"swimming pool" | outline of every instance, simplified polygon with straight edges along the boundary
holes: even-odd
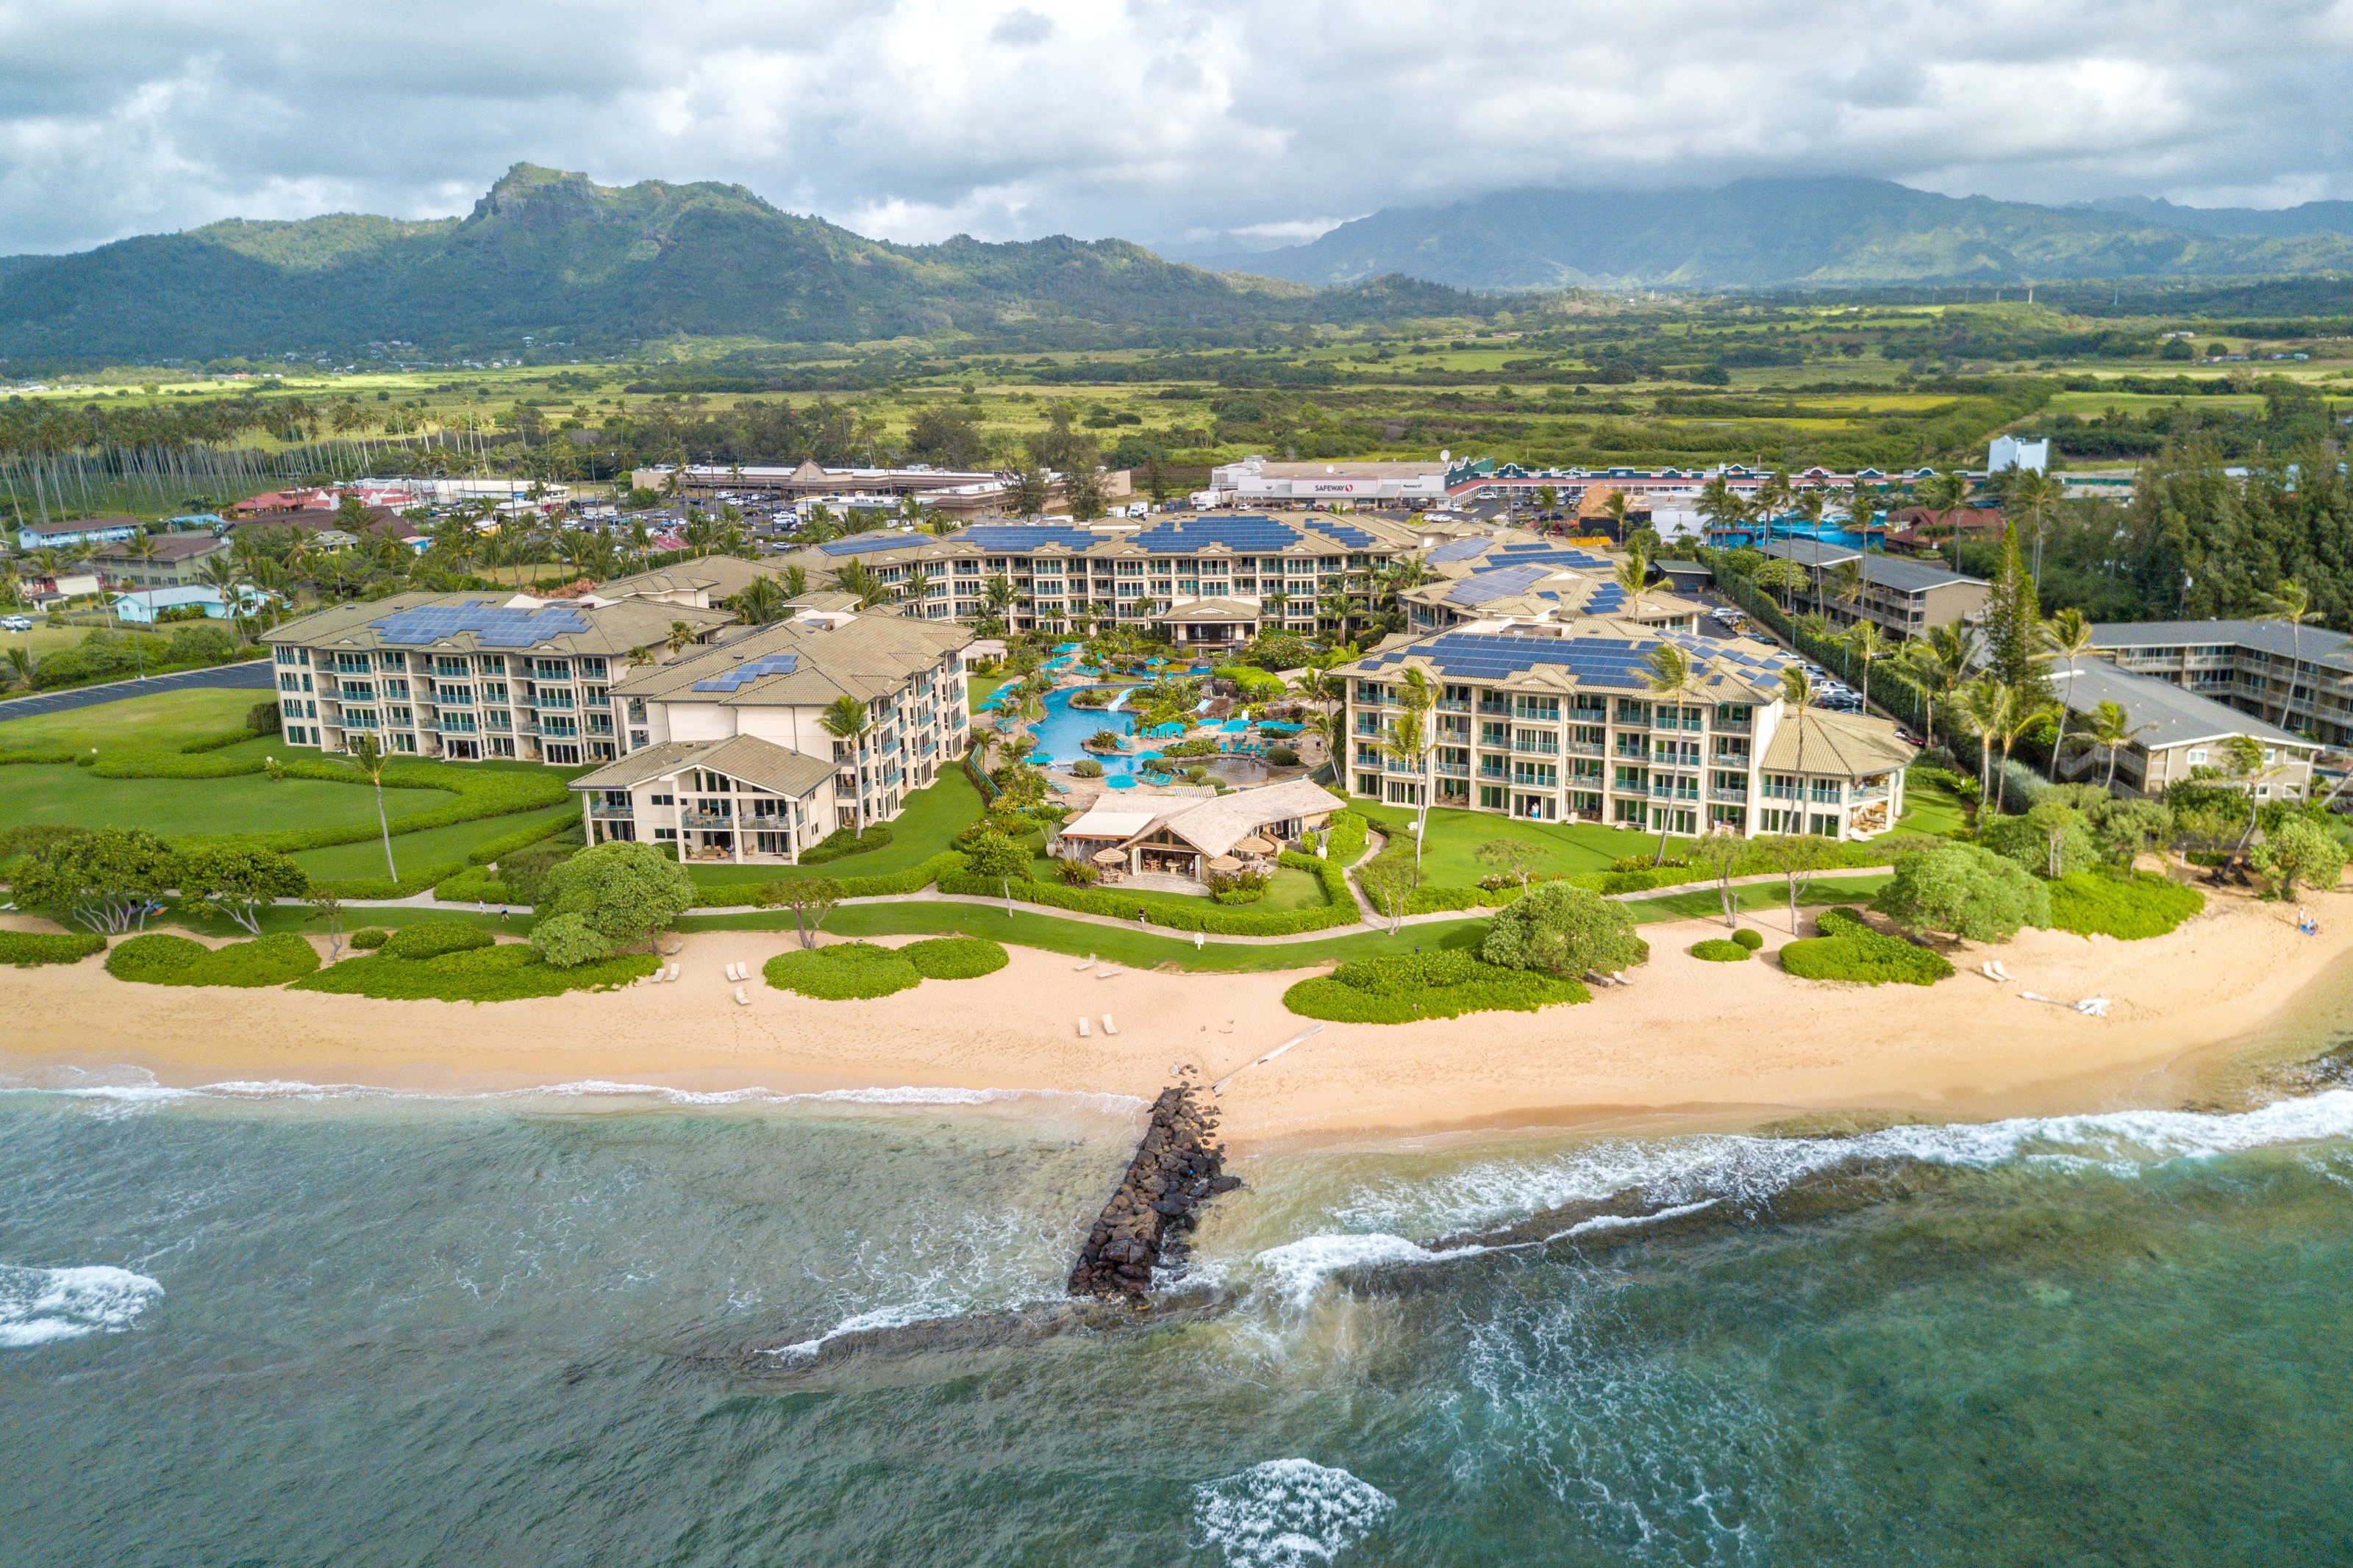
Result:
[[[1044,719],[1029,727],[1039,744],[1032,759],[1041,766],[1067,765],[1083,757],[1093,756],[1103,764],[1106,776],[1126,775],[1135,771],[1133,756],[1100,755],[1085,751],[1083,741],[1105,728],[1124,733],[1130,726],[1121,710],[1131,689],[1120,689],[1110,710],[1087,710],[1072,708],[1071,699],[1086,687],[1053,690],[1044,698]]]

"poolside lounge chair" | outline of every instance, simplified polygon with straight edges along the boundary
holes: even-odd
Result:
[[[1077,1021],[1077,1031],[1079,1037],[1085,1038],[1090,1037],[1090,1019],[1085,1016],[1081,1016]]]
[[[1104,1034],[1108,1036],[1116,1036],[1118,1031],[1112,1015],[1103,1015],[1102,1019]]]
[[[751,999],[744,986],[739,984],[734,989],[734,999],[740,1005],[750,1005]]]

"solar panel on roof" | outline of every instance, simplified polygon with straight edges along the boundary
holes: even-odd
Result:
[[[1435,564],[1475,559],[1486,552],[1493,542],[1483,538],[1468,538],[1450,541],[1436,547],[1429,553],[1428,560]]]
[[[454,605],[416,606],[370,623],[381,642],[389,645],[422,645],[470,632],[482,647],[524,647],[559,637],[588,632],[589,623],[578,608],[567,606],[544,606],[533,609],[509,607],[487,600]]]
[[[1279,551],[1300,541],[1299,530],[1265,517],[1240,516],[1229,518],[1202,518],[1169,521],[1134,534],[1134,542],[1153,553],[1180,553],[1219,545],[1238,552],[1268,552]]]
[[[1551,567],[1540,564],[1509,566],[1468,576],[1452,583],[1442,596],[1446,602],[1464,605],[1475,605],[1522,595],[1551,574]]]
[[[1342,543],[1356,547],[1370,546],[1374,542],[1373,536],[1366,531],[1350,525],[1332,524],[1318,526],[1316,531]]]
[[[787,675],[795,672],[798,662],[797,654],[774,654],[749,660],[718,676],[694,682],[691,688],[694,691],[734,692],[749,682],[771,675]]]

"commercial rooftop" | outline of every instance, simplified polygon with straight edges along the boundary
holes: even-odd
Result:
[[[1760,701],[1778,691],[1779,671],[1797,661],[1766,644],[1654,629],[1619,620],[1599,619],[1564,627],[1560,635],[1504,635],[1476,632],[1443,632],[1406,643],[1391,642],[1345,669],[1376,677],[1419,661],[1446,679],[1493,683],[1514,682],[1563,689],[1588,688],[1646,697],[1652,695],[1649,658],[1662,643],[1683,648],[1696,673],[1691,695],[1709,700]]]

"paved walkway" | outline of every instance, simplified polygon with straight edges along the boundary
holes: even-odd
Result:
[[[271,661],[266,658],[245,662],[31,695],[0,700],[0,721],[68,711],[155,692],[209,688],[273,691],[275,684]]]

